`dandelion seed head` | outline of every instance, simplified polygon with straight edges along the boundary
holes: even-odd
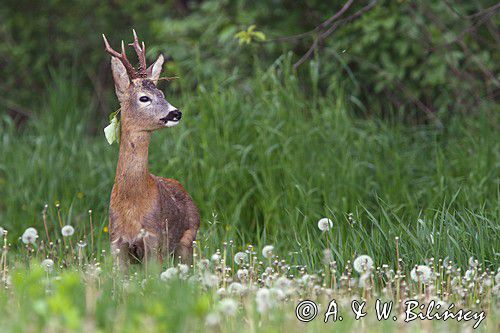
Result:
[[[248,272],[249,273],[247,269],[238,269],[236,275],[239,280],[242,281],[246,280],[248,276]]]
[[[187,275],[189,271],[189,266],[186,264],[179,264],[178,267],[180,274],[185,275]]]
[[[274,250],[274,246],[270,245],[265,245],[262,250],[262,254],[264,258],[271,258]]]
[[[33,228],[30,228],[26,229],[21,238],[22,242],[27,245],[30,244],[35,244],[36,240],[38,237],[38,235],[35,229]]]
[[[217,287],[219,282],[219,279],[217,275],[213,274],[207,272],[207,273],[204,274],[203,279],[202,281],[205,286],[212,288]]]
[[[225,315],[233,316],[237,313],[238,305],[236,301],[232,299],[228,298],[221,300],[218,306],[219,310]]]
[[[421,281],[419,282],[425,283],[429,282],[431,278],[432,274],[431,270],[428,266],[424,265],[419,265],[415,267],[411,271],[410,275],[412,279],[416,282]]]
[[[473,278],[475,274],[475,271],[473,269],[470,269],[466,270],[466,271],[464,275],[465,279],[469,280]]]
[[[168,281],[173,279],[177,277],[178,273],[178,268],[174,267],[170,267],[160,274],[160,279],[163,281]]]
[[[369,271],[373,268],[373,264],[374,264],[373,260],[370,256],[366,255],[359,255],[353,262],[353,266],[355,270],[359,273],[363,273],[364,272]]]
[[[330,230],[333,226],[333,221],[327,218],[323,218],[319,220],[317,224],[319,229],[320,230],[324,232],[325,231]]]
[[[223,287],[219,288],[216,292],[217,296],[222,297],[224,297],[226,294],[226,289]]]
[[[287,278],[283,276],[281,276],[274,282],[274,286],[282,290],[286,290],[290,288],[292,284],[292,281]]]
[[[63,237],[69,237],[73,235],[75,230],[74,229],[71,225],[66,225],[62,227],[61,232],[61,233]]]
[[[244,288],[242,284],[237,282],[234,282],[230,284],[228,288],[229,293],[234,294],[240,295],[244,289]]]
[[[41,262],[41,266],[43,267],[45,271],[49,273],[53,271],[54,265],[54,261],[50,259],[46,259]]]
[[[212,328],[218,326],[220,322],[220,319],[219,314],[215,313],[210,313],[206,316],[205,321],[205,325]]]
[[[285,299],[286,295],[281,289],[277,288],[271,288],[270,291],[271,299],[278,300],[278,301],[282,301]]]
[[[236,264],[240,265],[246,262],[248,258],[247,254],[243,252],[237,252],[234,257],[234,260]]]
[[[220,260],[220,255],[217,253],[216,253],[212,255],[211,258],[212,261],[216,262]]]
[[[262,314],[266,313],[273,305],[271,297],[271,293],[269,289],[265,288],[260,288],[256,293],[255,299],[256,301],[257,307],[257,311]]]
[[[38,235],[38,233],[36,229],[32,227],[30,227],[26,229],[25,232],[25,233],[29,233],[36,236]]]
[[[198,263],[198,267],[203,270],[205,270],[209,268],[210,266],[210,261],[207,259],[201,259]]]

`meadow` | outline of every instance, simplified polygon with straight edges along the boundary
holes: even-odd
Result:
[[[136,267],[126,276],[117,270],[109,253],[107,208],[117,159],[117,145],[109,146],[101,132],[108,119],[95,111],[94,91],[80,88],[78,74],[55,70],[47,80],[46,94],[41,96],[36,116],[20,129],[5,115],[0,121],[0,226],[7,231],[1,259],[3,290],[0,294],[1,332],[132,331],[145,328],[149,331],[316,331],[324,329],[383,331],[407,327],[391,320],[380,323],[373,317],[357,321],[351,318],[327,325],[319,318],[308,324],[299,323],[294,314],[298,300],[310,298],[322,304],[322,311],[333,297],[347,309],[352,298],[365,299],[371,306],[377,297],[400,302],[412,298],[486,310],[487,317],[479,329],[495,332],[499,290],[499,171],[500,152],[498,110],[480,110],[469,116],[446,117],[441,123],[409,124],[403,115],[383,118],[359,111],[359,105],[351,101],[349,92],[338,88],[321,95],[313,84],[305,90],[286,63],[277,63],[264,70],[257,70],[242,84],[229,79],[208,81],[170,96],[165,86],[167,99],[185,113],[180,126],[154,133],[150,149],[150,171],[155,174],[180,180],[199,206],[202,221],[192,268],[170,262],[161,267],[153,263]],[[417,331],[470,328],[472,324],[455,321],[413,323],[406,328]],[[38,230],[33,243],[21,236],[29,226]],[[333,224],[323,231],[318,228],[320,218],[329,218]],[[70,224],[76,231],[63,238],[60,228]],[[359,255],[372,257],[359,267]],[[415,270],[415,264],[427,267]]]

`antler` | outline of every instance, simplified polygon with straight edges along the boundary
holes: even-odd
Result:
[[[129,45],[133,46],[135,50],[139,60],[139,66],[137,71],[130,62],[127,57],[125,50],[124,41],[121,42],[121,53],[119,53],[112,48],[109,44],[104,34],[102,34],[105,45],[105,51],[120,60],[125,67],[131,79],[139,78],[143,78],[147,77],[146,66],[145,49],[145,45],[142,41],[142,49],[139,43],[138,38],[136,33],[133,28],[134,42]]]
[[[143,77],[147,77],[146,70],[146,66],[145,49],[145,45],[143,41],[142,44],[142,48],[140,47],[137,35],[135,29],[133,29],[134,41],[133,43],[128,45],[133,46],[135,50],[139,60],[139,65],[138,72],[139,76]]]

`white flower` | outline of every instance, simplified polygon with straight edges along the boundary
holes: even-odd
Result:
[[[198,262],[198,266],[201,270],[205,270],[208,269],[210,265],[210,261],[207,259],[202,259]]]
[[[373,266],[373,260],[370,256],[366,255],[360,255],[354,260],[353,265],[354,269],[359,273],[362,273],[371,270]]]
[[[217,296],[222,297],[224,297],[226,293],[226,289],[223,287],[219,288],[216,292]]]
[[[54,268],[54,264],[53,260],[49,259],[46,259],[42,261],[41,265],[44,269],[45,271],[49,273],[52,272],[53,268]]]
[[[213,274],[207,272],[207,273],[204,274],[203,279],[203,284],[206,286],[211,288],[219,286],[218,285],[219,279],[217,275]]]
[[[61,232],[63,236],[64,237],[68,237],[73,235],[75,230],[74,229],[71,225],[66,225],[62,227]]]
[[[33,244],[35,243],[38,236],[36,229],[35,229],[31,227],[27,229],[26,229],[23,234],[21,238],[23,243],[28,244]]]
[[[468,261],[469,262],[469,266],[472,267],[476,267],[478,266],[478,262],[475,260],[473,256],[471,256]]]
[[[475,273],[473,269],[468,269],[465,273],[464,275],[465,279],[471,279],[473,278]]]
[[[228,288],[229,293],[234,294],[239,294],[243,291],[244,287],[240,283],[236,282],[234,282],[230,284]]]
[[[220,318],[218,314],[216,313],[211,313],[206,316],[205,321],[206,326],[210,327],[214,327],[218,326],[220,322]]]
[[[247,254],[243,252],[239,252],[235,254],[234,259],[234,260],[236,264],[240,265],[247,261]]]
[[[220,255],[217,253],[216,253],[212,255],[211,260],[215,262],[216,262],[220,260]]]
[[[31,227],[30,227],[26,229],[25,232],[26,233],[30,233],[37,236],[38,234],[37,230],[35,228]]]
[[[270,291],[272,299],[279,300],[277,301],[282,301],[284,300],[286,296],[284,292],[280,289],[276,288],[271,288]]]
[[[422,283],[426,283],[430,280],[432,273],[431,269],[427,266],[423,265],[419,265],[412,269],[412,270],[410,274],[411,278],[416,282],[421,281]]]
[[[179,264],[178,267],[179,271],[181,276],[185,277],[188,274],[189,270],[189,266],[185,264]]]
[[[236,314],[237,310],[238,307],[237,302],[232,299],[228,298],[226,298],[221,301],[218,306],[219,310],[224,314],[222,315],[227,315],[232,316]]]
[[[319,220],[317,224],[319,229],[322,231],[326,231],[332,228],[333,226],[333,221],[327,218],[323,218]]]
[[[274,282],[274,286],[279,289],[287,291],[291,286],[292,285],[292,281],[287,278],[288,277],[281,276]]]
[[[238,269],[236,274],[238,279],[241,281],[246,280],[247,278],[249,273],[247,269]]]
[[[264,246],[262,250],[262,254],[264,258],[271,258],[274,250],[274,246],[270,245],[266,245],[268,246]]]
[[[163,281],[167,281],[175,278],[176,277],[177,277],[178,272],[178,268],[174,267],[170,267],[165,271],[161,273],[160,278]]]
[[[273,305],[273,304],[270,291],[266,288],[262,288],[257,291],[255,300],[256,300],[257,307],[257,311],[260,313],[266,313]]]

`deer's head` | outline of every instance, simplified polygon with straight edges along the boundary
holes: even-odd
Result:
[[[111,60],[111,64],[115,86],[115,91],[121,106],[121,117],[123,126],[132,131],[151,131],[165,127],[171,127],[177,125],[181,119],[182,113],[170,104],[165,98],[163,92],[156,87],[158,81],[161,73],[164,60],[162,55],[150,66],[146,68],[145,47],[144,41],[140,46],[135,30],[133,30],[134,41],[131,45],[137,54],[139,61],[138,69],[135,69],[131,64],[126,55],[124,43],[121,43],[121,54],[111,48],[105,36],[103,35],[105,46],[105,50],[112,56]]]

